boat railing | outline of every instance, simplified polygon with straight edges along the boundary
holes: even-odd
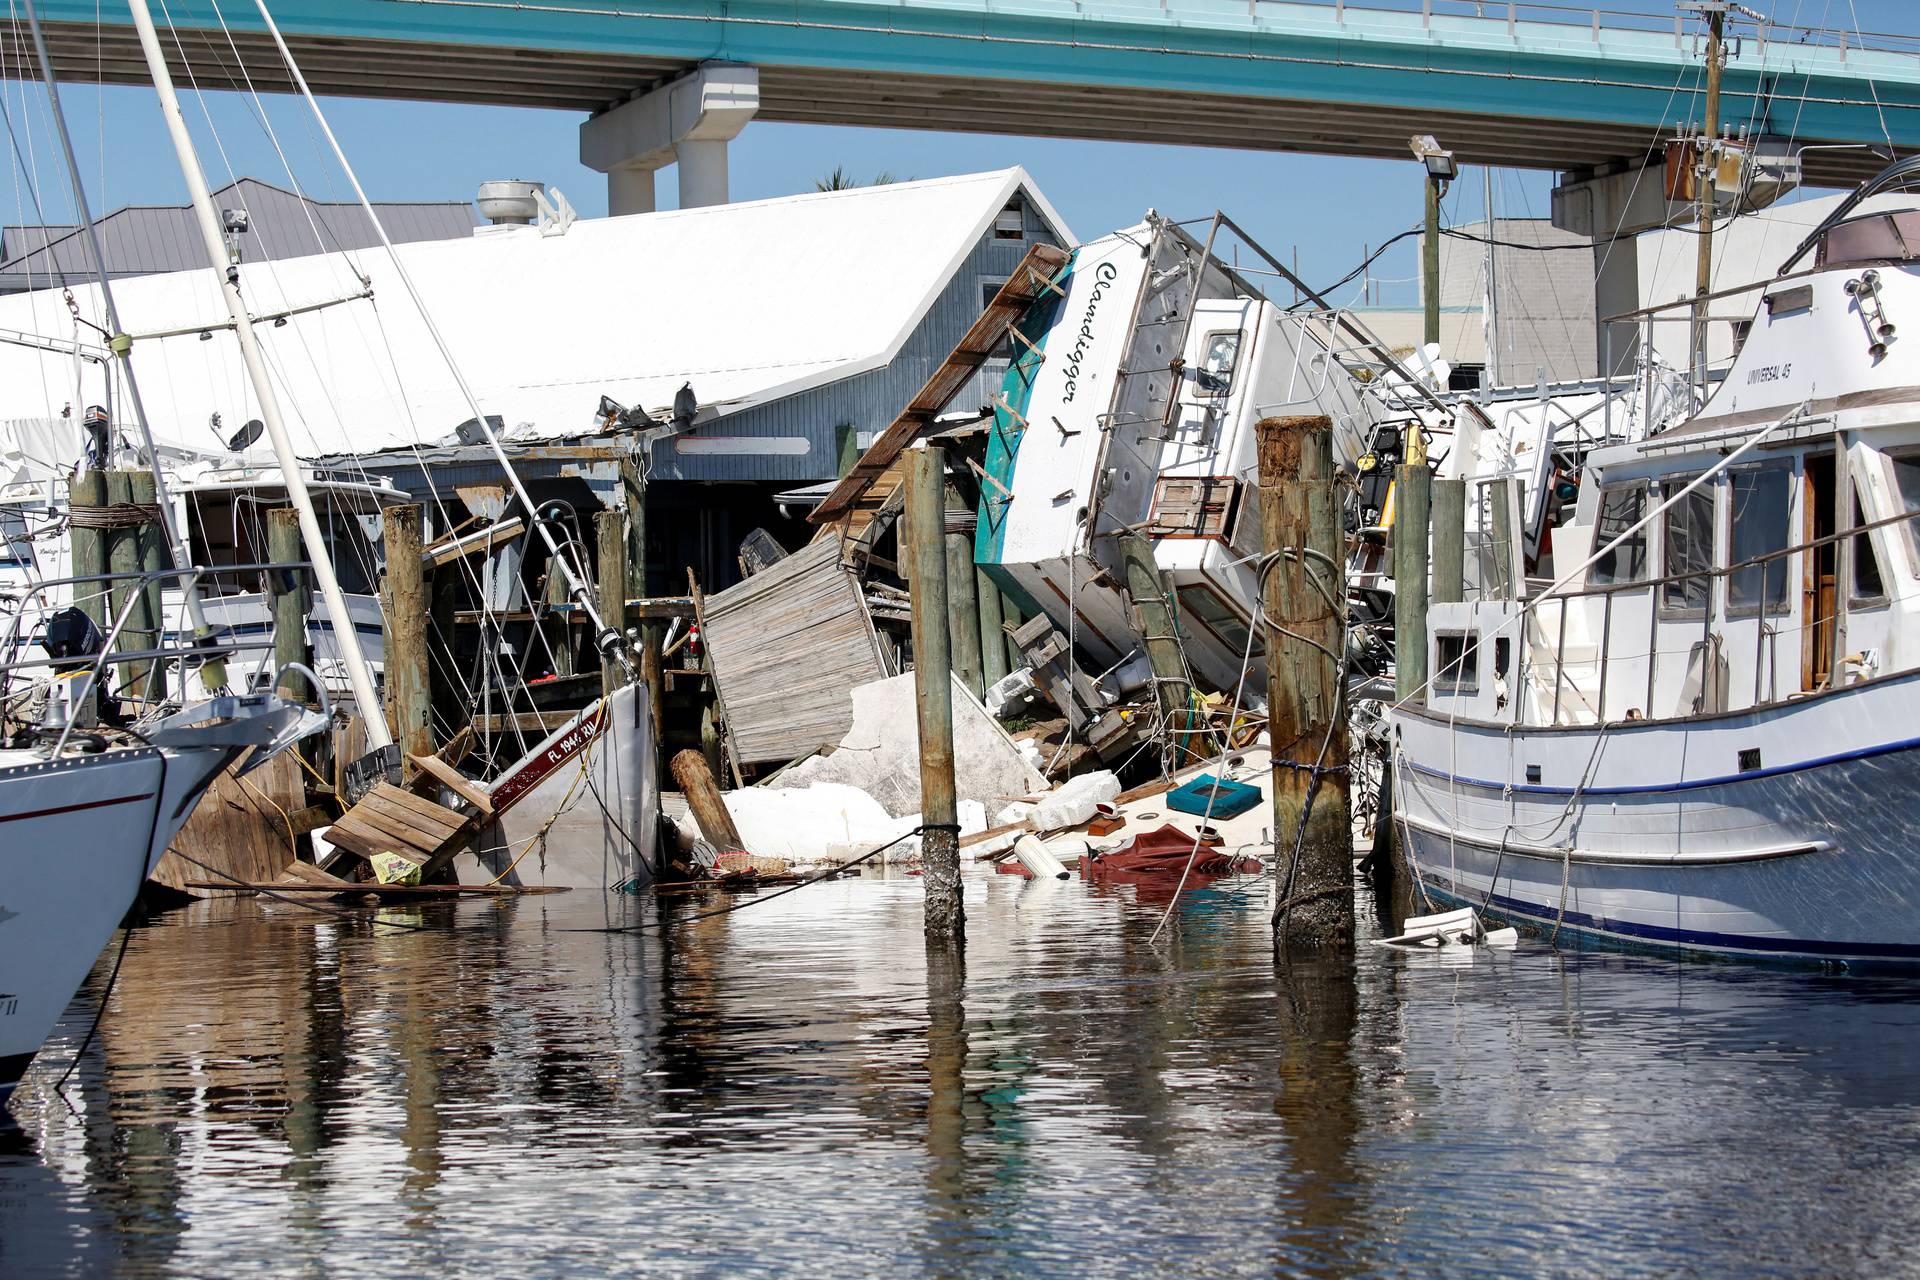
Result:
[[[1840,651],[1851,595],[1845,545],[1879,530],[1920,520],[1920,509],[1864,523],[1735,562],[1625,582],[1572,585],[1528,603],[1530,633],[1520,647],[1519,687],[1538,691],[1548,713],[1545,724],[1597,723],[1666,718],[1652,711],[1665,661],[1681,660],[1683,690],[1698,670],[1699,689],[1692,709],[1679,715],[1765,707],[1816,691],[1803,688],[1797,673],[1789,688],[1781,689],[1777,662],[1780,637],[1788,632],[1809,637],[1815,655],[1827,663],[1820,687],[1832,685],[1847,658]],[[1789,561],[1828,547],[1838,548],[1831,591],[1803,589],[1805,607],[1796,615],[1791,592],[1797,580]],[[1750,697],[1736,702],[1725,632],[1729,623],[1754,623]],[[1645,651],[1616,652],[1616,616],[1623,601],[1646,599]],[[1568,637],[1568,625],[1579,604],[1599,599],[1597,635]],[[1617,695],[1627,667],[1644,699],[1618,716],[1608,716],[1609,694]],[[1759,585],[1755,604],[1734,606],[1730,600],[1730,583],[1738,574],[1757,574]],[[1885,597],[1870,597],[1872,608],[1891,607],[1900,598],[1888,582]],[[1684,649],[1662,649],[1663,636],[1677,633],[1688,640]],[[1524,724],[1530,702],[1522,697],[1516,713]],[[1781,583],[1778,603],[1770,603],[1776,572]],[[1670,586],[1682,589],[1679,604],[1667,599]],[[1700,626],[1696,639],[1690,631],[1695,613]]]
[[[11,615],[0,661],[0,705],[11,704],[10,690],[17,676],[43,673],[51,679],[76,682],[73,705],[84,705],[98,687],[111,687],[106,675],[112,667],[134,668],[130,683],[148,706],[188,701],[188,680],[195,667],[239,652],[273,649],[273,638],[246,640],[214,631],[179,644],[165,644],[166,626],[156,613],[153,643],[128,642],[133,616],[161,585],[176,581],[184,592],[214,572],[298,573],[311,567],[306,561],[261,563],[95,574],[36,580],[24,590],[6,592],[3,599]],[[116,593],[121,597],[113,606],[97,652],[58,657],[45,653],[33,657],[26,651],[43,644],[42,626],[61,610],[87,600],[111,599]],[[65,600],[50,594],[57,588],[67,588]],[[70,719],[61,736],[62,747],[72,727]],[[177,681],[169,685],[168,669],[177,670]]]

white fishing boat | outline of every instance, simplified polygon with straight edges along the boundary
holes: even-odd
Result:
[[[267,526],[269,512],[289,506],[278,464],[237,454],[217,456],[162,444],[156,451],[174,527],[182,532],[191,562],[211,571],[197,583],[204,620],[224,637],[270,637],[273,625],[271,600],[260,578],[234,569],[269,559]],[[31,584],[65,579],[75,572],[65,524],[70,517],[69,484],[84,455],[77,426],[61,419],[0,423],[0,455],[14,464],[0,470],[0,635],[10,634],[5,621]],[[384,643],[377,583],[384,566],[380,518],[383,509],[409,501],[406,494],[383,479],[302,466],[304,481],[326,540],[365,659],[377,677],[383,668]],[[309,601],[307,627],[314,668],[335,700],[350,700],[352,691],[329,614],[315,598]],[[270,672],[271,647],[245,650],[230,670],[237,689],[264,689]],[[185,616],[180,588],[168,584],[161,593],[162,618],[178,624]],[[129,438],[117,452],[130,466],[147,467],[145,453]],[[28,627],[11,636],[20,657],[31,653],[36,632]],[[189,644],[192,636],[172,630],[167,638]],[[115,439],[127,434],[119,423],[110,425]]]
[[[1920,859],[1906,830],[1920,783],[1920,355],[1904,327],[1920,310],[1920,162],[1901,161],[1841,203],[1782,267],[1749,320],[1735,328],[1739,347],[1700,411],[1666,431],[1590,454],[1574,518],[1553,532],[1563,576],[1532,598],[1431,606],[1428,688],[1391,713],[1396,816],[1415,871],[1429,896],[1556,932],[1664,951],[1841,963],[1920,961]]]

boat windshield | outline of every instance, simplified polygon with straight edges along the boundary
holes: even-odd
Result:
[[[1920,512],[1920,451],[1889,456],[1898,494],[1904,510],[1910,513]],[[1914,548],[1916,555],[1920,555],[1920,518],[1905,523],[1906,537]]]
[[[1816,265],[1822,266],[1845,263],[1900,262],[1920,259],[1920,209],[1863,215],[1834,225],[1822,235],[1817,245]]]

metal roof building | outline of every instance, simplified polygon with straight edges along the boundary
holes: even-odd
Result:
[[[887,426],[949,354],[1034,242],[1071,247],[1070,232],[1022,168],[621,217],[479,227],[466,236],[400,245],[397,253],[486,416],[498,418],[533,490],[588,510],[617,489],[623,459],[649,476],[649,539],[672,539],[651,563],[701,566],[708,585],[724,585],[738,539],[758,522],[780,534],[775,492],[839,476],[844,455]],[[255,316],[283,316],[256,329],[301,454],[388,475],[412,493],[454,506],[502,481],[497,463],[460,430],[473,411],[385,252],[329,253],[241,267],[242,288]],[[259,413],[211,270],[202,267],[117,281],[115,291],[155,435],[204,448]],[[125,404],[102,385],[98,288],[75,283],[76,321],[57,292],[0,297],[0,328],[52,340],[52,350],[0,344],[0,418],[55,418],[74,403]],[[981,406],[1005,372],[1005,355],[986,362],[954,404]],[[684,387],[698,410],[665,430]],[[78,371],[67,343],[78,341],[85,361]],[[606,415],[605,401],[638,413]]]
[[[318,253],[364,249],[379,243],[370,223],[358,204],[316,201],[253,178],[242,178],[212,193],[216,208],[244,212],[248,229],[229,238],[240,251],[241,262],[290,259]],[[174,206],[129,205],[102,216],[96,223],[109,275],[115,279],[192,270],[205,264],[191,205]],[[84,234],[73,225],[19,225],[0,229],[0,295],[89,283],[94,278]],[[387,202],[376,206],[390,236],[398,243],[468,237],[478,221],[473,205],[463,202]]]

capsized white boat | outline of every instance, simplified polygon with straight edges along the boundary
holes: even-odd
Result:
[[[1391,713],[1396,816],[1418,877],[1432,898],[1568,934],[1669,952],[1844,963],[1920,961],[1920,854],[1909,829],[1920,792],[1920,352],[1903,333],[1920,306],[1920,162],[1895,163],[1835,210],[1769,284],[1710,400],[1681,426],[1591,455],[1575,517],[1554,533],[1565,576],[1535,598],[1431,606],[1428,691]]]

